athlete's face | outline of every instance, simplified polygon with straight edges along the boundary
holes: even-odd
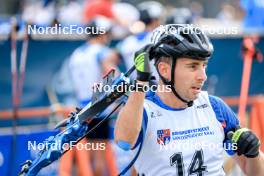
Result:
[[[188,58],[178,58],[176,62],[176,67],[174,73],[175,86],[176,90],[182,98],[183,98],[190,101],[196,99],[201,90],[202,87],[207,78],[206,73],[207,61],[201,61]]]

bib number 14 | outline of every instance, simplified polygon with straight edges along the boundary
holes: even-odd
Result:
[[[202,165],[204,164],[203,156],[203,152],[202,150],[197,150],[193,156],[190,166],[188,168],[188,175],[192,175],[203,176],[206,171],[206,166]],[[176,170],[177,176],[184,176],[184,172],[185,172],[184,166],[183,157],[181,152],[173,154],[170,158],[170,165],[172,166],[176,165]]]

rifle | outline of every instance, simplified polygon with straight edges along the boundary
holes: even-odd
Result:
[[[59,159],[64,153],[68,151],[71,146],[76,144],[88,134],[96,128],[106,119],[121,106],[124,102],[122,101],[99,123],[93,128],[89,130],[89,121],[96,117],[114,102],[124,96],[126,92],[128,92],[131,82],[129,77],[135,69],[135,65],[128,70],[125,74],[121,73],[120,76],[113,80],[114,76],[114,70],[110,70],[103,78],[103,82],[102,87],[109,86],[111,87],[110,91],[99,91],[97,86],[93,87],[96,89],[93,93],[92,97],[91,102],[82,109],[75,112],[71,112],[68,118],[60,122],[56,125],[55,129],[65,127],[63,131],[54,136],[52,136],[45,140],[45,148],[38,153],[38,157],[33,161],[29,160],[22,164],[22,169],[18,176],[34,176],[43,168],[47,166],[53,162]],[[155,58],[155,49],[161,44],[162,40],[153,46],[150,52],[150,59]],[[56,146],[55,149],[51,146]],[[64,149],[68,147],[68,149]]]
[[[99,91],[99,87],[96,86],[95,85],[91,102],[82,109],[74,112],[71,112],[67,119],[63,120],[56,125],[55,129],[65,127],[65,129],[56,135],[50,137],[44,141],[45,146],[43,150],[39,151],[37,157],[33,161],[29,160],[22,164],[22,168],[18,176],[35,176],[43,168],[49,165],[53,162],[57,160],[73,146],[76,144],[88,134],[97,127],[115,111],[125,102],[121,101],[103,120],[93,128],[89,130],[89,121],[98,116],[110,105],[117,100],[124,96],[128,89],[130,85],[130,81],[129,76],[135,69],[133,66],[126,74],[121,73],[121,75],[114,80],[114,70],[112,69],[103,79],[102,89],[106,86],[110,86],[112,88],[108,91]]]

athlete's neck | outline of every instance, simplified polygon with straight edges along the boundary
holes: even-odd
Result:
[[[165,104],[172,108],[186,108],[188,107],[187,104],[178,99],[173,93],[174,92],[170,91],[168,93],[167,89],[165,92],[164,89],[159,89],[164,91],[157,91],[157,93],[156,93],[164,104]],[[163,84],[159,84],[158,86],[164,86]]]

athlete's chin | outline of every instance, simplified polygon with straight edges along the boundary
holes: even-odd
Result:
[[[188,97],[189,101],[193,101],[198,98],[199,94],[200,93],[194,93],[196,94],[192,94]]]

